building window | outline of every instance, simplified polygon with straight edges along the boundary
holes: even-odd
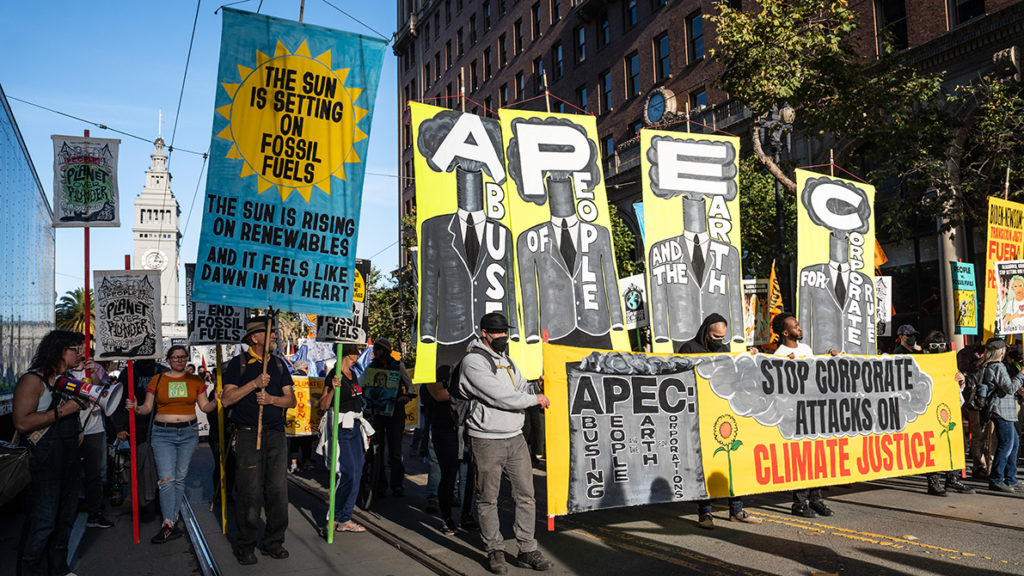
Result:
[[[423,35],[424,43],[425,48],[427,45],[426,41],[430,36],[430,26],[429,22],[424,25],[424,33]],[[435,27],[435,31],[436,29],[438,27]],[[436,35],[435,38],[436,40]]]
[[[434,39],[437,40],[439,35],[439,32],[441,28],[440,19],[440,11],[434,12]]]
[[[640,131],[642,127],[642,121],[637,121],[629,125],[629,130],[631,137],[639,135]]]
[[[457,57],[462,57],[464,54],[463,29],[459,28],[457,31],[456,40]]]
[[[472,14],[469,21],[470,38],[470,42],[471,46],[475,45],[477,41],[476,14]]]
[[[689,97],[691,110],[697,109],[701,107],[707,106],[707,98],[705,90],[702,89],[694,92],[691,92]]]
[[[513,49],[515,54],[519,54],[523,49],[523,24],[521,19],[517,19],[514,24],[514,44]]]
[[[598,17],[597,21],[598,35],[598,47],[600,48],[609,44],[611,39],[610,36],[610,21],[607,12],[602,12]]]
[[[533,73],[535,80],[535,92],[539,94],[544,91],[545,87],[543,57],[538,57],[533,62]]]
[[[599,79],[600,101],[601,106],[599,112],[603,114],[612,110],[612,78],[610,70],[605,70],[600,74]]]
[[[656,81],[661,82],[670,76],[671,72],[670,55],[669,39],[666,32],[654,38],[655,68],[655,73]]]
[[[483,71],[485,80],[490,79],[491,75],[491,54],[489,46],[483,52]]]
[[[615,146],[614,137],[609,135],[603,139],[603,152],[606,160],[610,160],[613,156],[615,151]]]
[[[896,50],[905,50],[908,46],[908,37],[906,8],[904,0],[876,0],[876,14],[879,25],[879,36],[887,36]]]
[[[451,0],[445,0],[445,9],[446,25],[450,25],[452,19]]]
[[[539,2],[533,5],[531,9],[532,21],[532,28],[533,40],[537,40],[541,35],[542,30],[541,26],[542,26],[540,14],[540,5]]]
[[[586,51],[585,30],[585,26],[581,26],[576,29],[574,34],[575,44],[575,53],[574,57],[577,64],[584,62],[586,59]]]
[[[483,26],[485,31],[490,30],[491,26],[491,7],[490,0],[485,0],[483,7]]]
[[[507,105],[509,101],[509,97],[508,88],[507,84],[502,84],[499,90],[499,105],[503,107]]]
[[[485,111],[489,113],[493,110],[492,103],[492,98],[491,96],[487,96],[484,101],[484,103]]]
[[[424,72],[423,77],[424,89],[426,90],[430,88],[432,78],[431,75],[431,66],[429,61],[424,64]]]
[[[503,34],[499,36],[498,44],[499,46],[499,66],[505,66],[507,63],[507,42],[506,35]]]
[[[588,91],[586,85],[576,88],[576,103],[579,108],[584,112],[588,112]]]
[[[565,104],[562,100],[557,100],[554,106],[554,112],[565,114]]]
[[[560,7],[561,3],[560,0],[551,0],[551,6],[550,4],[551,12],[551,17],[552,25],[560,20]]]
[[[451,68],[453,60],[452,59],[452,45],[450,40],[446,42],[445,51],[445,71]]]
[[[624,29],[628,30],[635,26],[638,22],[638,13],[637,0],[628,0],[623,4],[624,10],[624,15],[623,19],[624,23]]]
[[[652,9],[657,9],[667,4],[667,0],[652,0]]]
[[[626,56],[625,60],[626,82],[626,99],[631,98],[640,94],[639,74],[639,59],[637,51]]]
[[[440,77],[441,73],[441,59],[440,61],[441,56],[440,52],[435,53],[434,62],[434,79],[435,83]]]
[[[552,49],[553,75],[553,79],[556,80],[560,79],[563,75],[564,71],[563,66],[563,47],[561,43],[557,43]]]
[[[515,79],[515,97],[517,101],[524,99],[524,93],[525,89],[523,72],[516,72]]]
[[[704,56],[703,36],[702,27],[702,16],[698,11],[687,18],[687,29],[690,58],[691,63],[701,60]]]
[[[499,15],[505,15],[507,12],[506,4],[506,0],[499,0]]]
[[[471,92],[477,92],[478,88],[477,60],[472,60],[470,67],[470,82]]]
[[[452,84],[450,81],[446,86],[445,93],[445,106],[452,108],[454,107],[452,102],[454,95]]]
[[[463,7],[463,0],[457,0],[456,7],[457,12],[461,12]]]

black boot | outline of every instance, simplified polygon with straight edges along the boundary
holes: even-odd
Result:
[[[944,473],[932,473],[927,474],[928,488],[928,494],[938,496],[947,496],[946,489],[943,487]]]
[[[961,494],[975,494],[974,490],[963,483],[952,470],[946,473],[945,489],[954,491]]]

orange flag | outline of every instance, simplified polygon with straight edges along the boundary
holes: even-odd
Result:
[[[769,327],[777,315],[783,312],[783,304],[781,291],[775,267],[775,261],[773,260],[770,276],[768,298],[767,302],[769,314]],[[776,344],[778,336],[772,329],[769,344]]]

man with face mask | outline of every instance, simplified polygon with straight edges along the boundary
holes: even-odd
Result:
[[[911,324],[904,324],[899,327],[897,332],[898,343],[892,354],[914,354],[921,353],[921,348],[917,344],[918,332]]]
[[[547,409],[551,403],[545,395],[532,393],[530,385],[507,355],[509,323],[504,315],[495,312],[482,316],[480,323],[481,336],[474,341],[462,362],[459,386],[465,396],[472,399],[466,423],[470,444],[477,467],[477,502],[481,535],[488,553],[490,571],[496,574],[508,573],[504,555],[504,540],[500,532],[497,502],[503,473],[508,476],[516,505],[514,531],[519,548],[518,562],[536,570],[549,570],[554,564],[542,555],[534,538],[535,506],[531,457],[522,431],[525,409],[535,405]]]

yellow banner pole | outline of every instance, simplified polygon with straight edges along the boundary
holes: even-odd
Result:
[[[224,408],[221,400],[222,388],[223,384],[222,377],[222,353],[220,345],[216,345],[216,392],[218,427],[219,457],[220,474],[219,475],[219,486],[221,506],[222,534],[226,534],[227,530],[226,515],[227,505],[226,482],[226,454],[228,447],[225,442],[225,433]]]

